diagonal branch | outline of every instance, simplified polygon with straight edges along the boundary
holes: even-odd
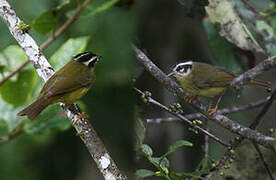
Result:
[[[166,106],[162,104],[150,97],[147,97],[147,101],[157,106],[171,114],[172,114],[180,119],[186,123],[200,131],[222,145],[227,147],[230,145],[224,142],[220,139],[206,130],[196,125],[195,125],[189,120],[184,116],[178,113],[170,111]],[[146,95],[140,90],[136,88],[134,88],[135,91],[144,96]]]
[[[263,118],[266,113],[267,113],[271,106],[273,102],[276,98],[276,90],[274,90],[274,91],[268,100],[265,105],[255,119],[251,124],[249,127],[253,129],[256,129],[259,124]],[[223,158],[219,161],[214,171],[213,171],[208,175],[206,179],[209,180],[213,179],[214,177],[217,173],[227,162],[230,158],[231,157],[231,153],[228,151],[227,150],[224,154]],[[232,145],[232,149],[236,149],[241,143],[245,138],[243,137],[238,137],[234,139],[233,140]]]
[[[258,65],[242,74],[235,78],[232,82],[232,86],[241,86],[245,84],[247,82],[254,79],[256,76],[264,72],[265,71],[269,70],[274,67],[276,67],[276,56],[272,56],[265,60],[264,60],[258,64]]]
[[[273,150],[274,151],[276,151],[276,139],[268,136],[263,135],[260,133],[247,127],[241,125],[235,122],[223,115],[217,114],[216,113],[213,117],[209,117],[209,119],[217,123],[223,127],[229,130],[229,131],[242,136],[266,147]],[[160,82],[168,89],[177,94],[180,98],[185,98],[186,95],[178,84],[177,84],[160,70],[141,50],[135,47],[134,46],[134,50],[136,53],[137,60],[141,62],[143,64],[147,71],[148,71]],[[191,105],[201,113],[204,118],[208,117],[207,116],[203,109],[206,109],[206,107],[191,103]],[[261,67],[267,67],[264,69],[268,70],[267,69],[272,67],[275,65],[267,65]],[[270,60],[267,62],[275,62]],[[270,63],[266,63],[264,64],[268,64]]]
[[[11,8],[9,3],[5,0],[0,0],[0,15],[2,19],[6,24],[9,30],[13,37],[17,40],[18,44],[22,47],[28,57],[36,69],[39,76],[46,82],[54,73],[53,69],[50,65],[47,60],[41,52],[37,44],[34,40],[28,33],[23,31],[18,28],[21,21],[16,15],[15,11]],[[77,123],[73,125],[77,132],[80,136],[90,153],[90,154],[96,163],[99,169],[103,175],[105,179],[127,179],[120,172],[116,165],[110,156],[101,140],[88,120],[89,119],[83,119]],[[73,105],[66,109],[62,103],[61,105],[66,112],[68,117],[72,123],[76,121],[81,111],[76,104]],[[91,0],[86,0],[85,3],[88,4]]]
[[[245,105],[235,106],[230,107],[232,108],[226,108],[218,110],[217,114],[222,114],[224,115],[232,113],[244,111],[249,110],[255,108],[257,108],[264,105],[265,104],[271,99],[270,96],[268,98],[262,99],[255,102],[249,103]],[[173,117],[167,117],[169,118],[164,118],[146,119],[147,124],[148,123],[158,123],[171,122],[175,122],[180,121],[179,118]],[[201,116],[202,114],[200,113],[191,113],[184,116],[188,119],[191,120],[197,119],[203,117]]]
[[[272,170],[271,169],[265,160],[265,159],[259,147],[256,143],[253,143],[254,146],[256,150],[260,157],[261,161],[262,161],[265,168],[271,180],[274,180],[272,173]]]

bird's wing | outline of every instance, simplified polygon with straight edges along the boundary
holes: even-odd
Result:
[[[79,70],[79,68],[75,68],[73,64],[71,67],[70,65],[68,70],[68,66],[65,66],[53,75],[45,84],[43,88],[40,93],[39,97],[52,97],[57,95],[61,95],[65,93],[71,92],[80,88],[89,86],[91,81],[90,82],[88,78],[93,78],[91,74],[91,73],[84,71]],[[80,78],[77,78],[83,75],[85,79],[83,82]]]
[[[235,76],[234,74],[225,70],[221,68],[215,67],[210,65],[206,66],[206,65],[199,64],[196,66],[200,67],[194,69],[195,73],[193,73],[193,77],[195,85],[200,89],[210,88],[215,87],[225,87],[229,86],[231,82]],[[200,68],[200,72],[198,71]]]

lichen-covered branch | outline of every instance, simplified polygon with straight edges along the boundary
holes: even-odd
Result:
[[[273,150],[274,151],[276,151],[276,139],[268,136],[265,136],[256,131],[249,128],[241,125],[235,122],[223,115],[219,114],[215,114],[213,117],[209,117],[209,119],[212,120],[217,123],[231,132],[235,133],[244,137]],[[167,88],[177,94],[180,98],[185,98],[186,95],[178,84],[176,83],[161,71],[142,51],[135,47],[134,48],[134,49],[136,53],[137,60],[141,62],[144,66],[148,72],[149,72],[160,82]],[[202,110],[207,108],[201,105],[200,108],[197,104],[191,103],[191,104],[195,109],[199,110],[204,118],[208,117]],[[274,66],[274,60],[267,60],[264,66],[266,70]]]
[[[25,31],[19,28],[21,21],[16,15],[15,11],[11,7],[9,3],[5,0],[0,0],[0,16],[7,26],[9,30],[12,35],[23,49],[35,68],[39,76],[45,81],[46,81],[54,74],[54,70],[50,65],[45,57],[41,52],[37,44],[31,36]],[[127,178],[122,175],[112,159],[109,155],[104,145],[91,125],[87,119],[83,119],[77,123],[73,125],[88,149],[91,155],[105,179],[123,179]],[[75,105],[65,108],[63,104],[61,104],[66,112],[68,117],[72,123],[78,118],[78,114],[81,113],[80,109]],[[84,2],[89,3],[90,0],[87,0]]]

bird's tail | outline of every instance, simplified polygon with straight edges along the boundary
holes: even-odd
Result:
[[[40,98],[38,99],[30,105],[21,111],[16,115],[21,116],[25,116],[25,115],[31,120],[33,120],[49,105],[49,101],[46,99]]]
[[[267,89],[271,89],[272,87],[271,83],[269,82],[261,81],[257,80],[253,80],[253,81],[248,82],[248,85],[255,85],[267,88]]]

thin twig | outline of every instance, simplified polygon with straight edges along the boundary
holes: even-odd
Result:
[[[79,115],[82,113],[78,106],[74,104],[68,107],[61,103],[61,105],[66,112],[69,119],[72,123],[77,132],[80,136],[98,167],[104,178],[108,180],[113,179],[120,179],[118,180],[126,179],[126,177],[122,175],[113,160],[110,156],[104,145],[87,118],[83,118],[75,124],[76,120],[79,119]],[[9,29],[12,35],[25,52],[34,66],[36,70],[38,75],[46,82],[54,73],[53,69],[45,57],[41,52],[37,44],[33,38],[26,32],[19,29],[18,28],[21,21],[16,15],[15,11],[11,8],[9,3],[5,0],[0,0],[0,15],[3,20]],[[89,4],[90,0],[86,0],[85,3]]]
[[[146,69],[146,70],[150,72],[152,76],[154,76],[164,87],[172,92],[177,94],[177,96],[183,99],[184,99],[187,97],[187,93],[185,93],[179,85],[174,81],[170,78],[157,67],[141,50],[134,46],[133,47],[134,51],[136,52],[136,56],[139,61],[143,64]],[[193,101],[197,106],[194,105],[193,108],[196,108],[196,110],[202,111],[203,107],[202,109],[201,105],[199,101]],[[203,115],[204,117],[204,114]]]
[[[22,132],[23,124],[20,124],[20,125],[16,127],[17,128],[6,137],[0,140],[0,144],[4,144],[7,143],[7,142],[21,134],[23,131]]]
[[[206,135],[204,135],[204,144],[203,149],[204,153],[204,157],[207,158],[209,153],[209,137]],[[208,131],[209,131],[208,125],[208,121],[205,121],[204,124],[205,129]]]
[[[161,108],[171,114],[172,114],[188,124],[192,127],[195,128],[211,138],[217,142],[223,145],[224,146],[228,147],[229,146],[228,144],[217,137],[204,129],[194,124],[189,120],[180,114],[175,112],[170,111],[166,106],[162,104],[150,97],[147,97],[148,102],[153,104]],[[142,95],[145,95],[142,91],[136,88],[134,88],[135,91]]]
[[[191,103],[192,107],[193,107],[199,111],[205,119],[209,119],[217,123],[221,126],[233,133],[240,135],[255,142],[275,151],[276,151],[276,139],[268,136],[263,135],[260,133],[233,121],[225,116],[220,114],[215,114],[215,115],[211,117],[207,115],[208,114],[202,110],[206,109],[206,107],[193,103]],[[148,71],[160,82],[167,88],[170,90],[175,92],[179,97],[184,98],[185,98],[186,95],[178,84],[177,84],[160,70],[142,51],[135,47],[134,46],[134,50],[136,53],[137,60],[141,62],[143,64],[147,71]],[[257,73],[261,71],[262,72],[271,68],[275,65],[273,64],[274,60],[276,65],[276,57],[275,59],[271,58],[273,59],[265,60],[266,61],[261,67],[262,70],[256,71]],[[250,77],[254,77],[252,76],[250,75]]]
[[[260,159],[261,159],[266,170],[271,180],[274,180],[272,173],[272,171],[268,164],[267,164],[261,151],[259,147],[256,143],[253,142],[252,144],[253,144],[260,157]]]
[[[44,42],[40,45],[40,51],[42,51],[44,50],[58,37],[71,25],[76,21],[79,16],[79,15],[85,7],[89,4],[91,0],[86,0],[84,3],[79,6],[78,7],[76,11],[73,15],[73,16],[68,19],[55,33]],[[0,81],[0,86],[2,85],[13,76],[24,68],[30,61],[29,59],[26,59],[21,65],[11,72],[5,77]]]
[[[2,85],[13,76],[22,69],[29,63],[29,60],[25,60],[21,65],[14,70],[12,71],[0,81],[0,87]]]
[[[265,105],[260,112],[256,117],[254,121],[253,121],[249,127],[253,128],[251,129],[256,129],[259,124],[261,121],[261,120],[268,111],[270,108],[273,102],[276,98],[276,90],[274,90],[274,91],[268,100]],[[230,158],[231,157],[231,153],[228,151],[227,150],[224,154],[224,155],[218,163],[216,167],[206,178],[206,180],[211,180],[215,177],[217,173],[227,162]],[[245,138],[243,137],[238,137],[232,140],[232,149],[236,149],[241,143]]]
[[[259,113],[255,119],[249,127],[252,129],[256,129],[257,127],[260,123],[265,114],[267,113],[271,106],[273,102],[276,98],[276,91],[275,89],[272,93],[272,95],[270,96],[268,101],[262,109],[260,113]]]
[[[267,102],[269,101],[270,97],[270,95],[268,98],[262,99],[258,101],[249,103],[245,105],[235,106],[230,107],[232,108],[226,108],[218,110],[217,114],[222,114],[224,115],[237,112],[249,110],[255,108],[261,107],[262,106]],[[169,118],[164,118],[146,119],[147,124],[148,123],[160,123],[171,122],[175,122],[180,121],[179,118],[173,117],[167,117]],[[202,113],[191,113],[184,116],[188,119],[191,120],[197,119],[202,117],[201,114]]]

